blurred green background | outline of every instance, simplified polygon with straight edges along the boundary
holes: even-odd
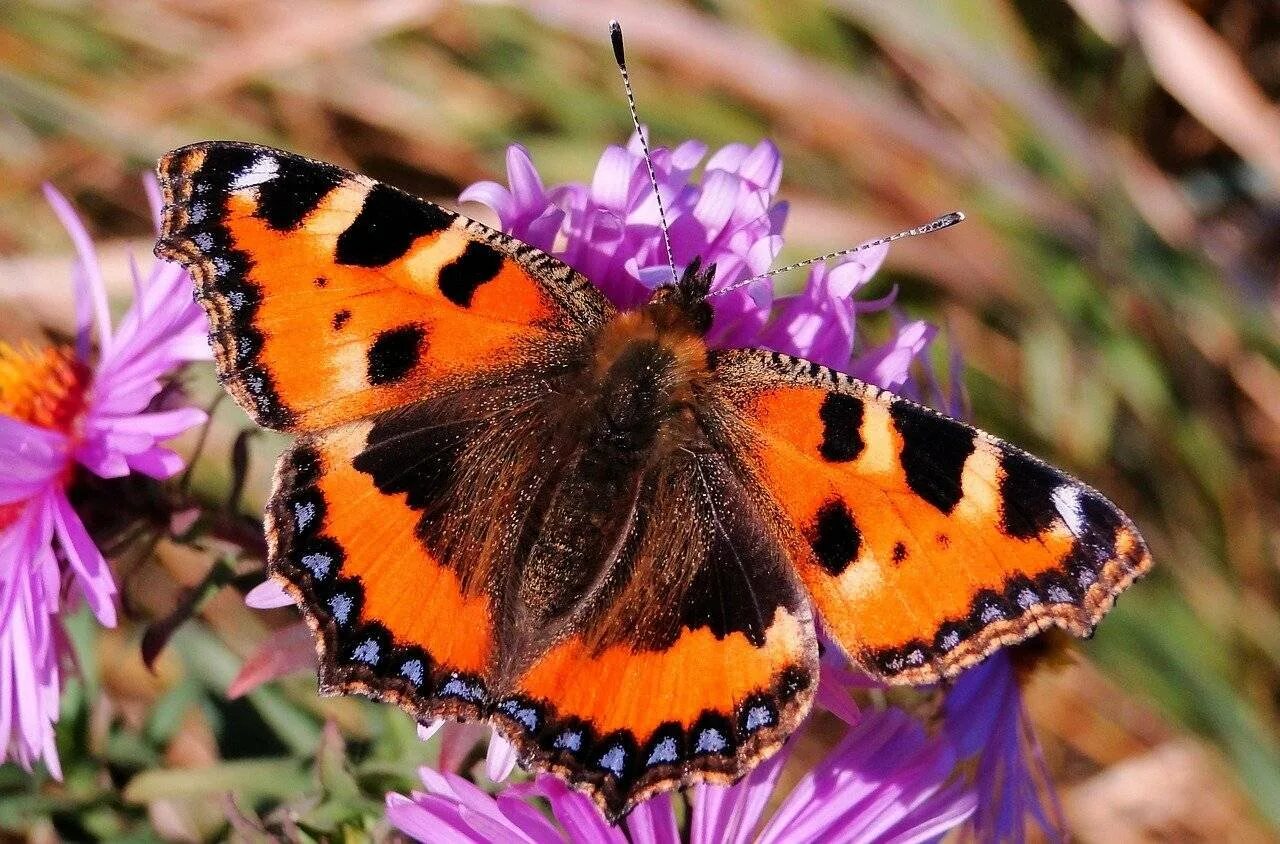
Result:
[[[116,265],[126,247],[145,260],[151,225],[137,176],[168,148],[209,137],[245,139],[301,150],[448,203],[470,181],[502,177],[505,145],[525,143],[547,181],[587,180],[604,145],[626,139],[630,125],[606,38],[610,17],[623,21],[642,116],[660,146],[695,136],[713,145],[771,137],[784,151],[788,258],[830,251],[961,207],[969,223],[894,246],[873,296],[897,283],[905,311],[937,321],[962,352],[975,421],[1071,470],[1118,501],[1142,528],[1157,558],[1156,573],[1127,593],[1076,662],[1032,682],[1029,701],[1070,820],[1082,840],[1269,840],[1280,826],[1280,115],[1280,5],[1272,0],[868,0],[451,3],[428,0],[188,0],[11,0],[0,5],[0,339],[68,324],[68,241],[39,194],[42,181],[57,184],[87,216]],[[0,770],[0,827],[40,837],[77,828],[93,835],[198,839],[224,827],[229,787],[244,805],[322,787],[330,814],[363,817],[373,785],[404,787],[423,750],[400,714],[354,701],[318,701],[305,675],[228,704],[221,695],[243,659],[290,616],[250,612],[229,589],[205,601],[151,675],[137,661],[139,631],[209,575],[212,557],[162,543],[154,554],[134,554],[122,576],[130,624],[95,641],[84,624],[85,681],[71,689],[63,739],[66,789],[32,789],[17,770]],[[263,497],[272,445],[253,440],[245,510]],[[246,421],[226,404],[213,435],[223,451]],[[228,482],[226,465],[202,461],[200,489],[212,497]],[[347,763],[329,717],[356,746]],[[227,572],[251,571],[252,561],[223,561]]]

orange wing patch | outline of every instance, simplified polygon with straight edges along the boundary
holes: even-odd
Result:
[[[526,758],[561,775],[591,795],[605,813],[615,819],[652,793],[699,781],[731,782],[776,750],[809,710],[818,678],[818,656],[811,609],[798,580],[743,480],[724,458],[706,453],[680,452],[648,478],[638,492],[637,517],[619,544],[611,578],[581,597],[565,631],[536,639],[530,652],[503,640],[504,667],[492,718]]]
[[[1099,493],[1007,443],[922,407],[817,365],[771,352],[746,350],[719,355],[716,370],[748,433],[743,449],[791,525],[789,545],[796,567],[829,631],[864,668],[894,682],[923,683],[954,675],[1002,645],[1020,641],[1053,624],[1086,636],[1125,587],[1151,566],[1147,549],[1132,523]]]
[[[727,783],[776,750],[809,710],[817,671],[816,648],[807,609],[802,618],[779,607],[759,647],[740,632],[719,638],[709,628],[683,629],[669,649],[644,651],[621,643],[596,652],[578,636],[553,647],[518,680],[510,696],[498,704],[492,719],[528,758],[586,788],[604,812],[615,819],[652,794],[691,779]]]
[[[321,689],[328,693],[360,693],[395,702],[423,721],[439,717],[482,717],[487,698],[487,668],[494,639],[488,594],[464,591],[460,575],[434,558],[416,534],[419,517],[400,496],[384,495],[369,476],[354,469],[353,460],[365,449],[370,423],[356,423],[303,439],[281,458],[267,520],[270,549],[269,571],[293,593],[318,640]]]
[[[284,430],[315,430],[400,405],[452,387],[483,372],[529,361],[537,348],[551,355],[561,340],[576,338],[603,319],[609,307],[591,285],[556,259],[446,209],[336,167],[275,150],[243,144],[211,143],[178,149],[161,160],[159,171],[166,201],[163,232],[156,252],[190,266],[212,323],[212,338],[222,380],[239,402],[259,423]]]

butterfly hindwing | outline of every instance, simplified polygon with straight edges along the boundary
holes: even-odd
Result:
[[[589,793],[609,816],[617,818],[637,802],[658,791],[697,781],[731,783],[777,749],[809,710],[818,677],[817,648],[808,601],[782,549],[739,475],[717,454],[675,457],[649,472],[638,493],[637,517],[610,571],[615,579],[583,597],[567,631],[546,649],[502,680],[506,695],[497,701],[493,719],[526,758],[556,772]]]
[[[477,382],[468,388],[388,410],[371,417],[301,437],[281,458],[268,511],[269,573],[287,585],[317,636],[322,688],[330,692],[360,693],[395,702],[419,718],[486,718],[492,701],[500,636],[502,596],[516,552],[516,526],[529,517],[530,503],[549,473],[542,461],[553,461],[558,447],[547,437],[545,369],[526,369]]]
[[[449,566],[418,537],[420,514],[401,497],[382,493],[372,475],[358,471],[353,464],[371,449],[367,441],[374,428],[369,422],[356,422],[303,438],[282,456],[266,523],[270,547],[269,572],[289,587],[317,637],[321,689],[329,693],[362,693],[398,703],[421,720],[449,717],[482,718],[487,696],[487,672],[494,641],[492,604],[486,591],[469,586],[471,570]]]
[[[1000,646],[1020,641],[1054,624],[1080,636],[1089,634],[1121,590],[1151,566],[1146,546],[1129,519],[1098,492],[1007,443],[933,411],[816,364],[765,350],[737,350],[718,354],[715,369],[721,390],[741,415],[745,435],[738,445],[791,523],[790,543],[796,567],[828,631],[865,669],[892,682],[925,683],[952,676]]]
[[[188,265],[197,281],[197,294],[211,317],[211,337],[221,378],[240,404],[261,424],[287,431],[317,430],[411,401],[483,371],[520,365],[538,350],[548,352],[561,338],[578,338],[600,324],[611,307],[585,279],[551,256],[451,211],[338,167],[269,148],[239,143],[209,142],[178,149],[161,160],[158,170],[165,199],[163,229],[156,253]]]
[[[567,364],[525,370],[305,437],[283,458],[269,512],[270,571],[295,593],[321,644],[321,680],[326,690],[367,694],[399,704],[418,718],[490,719],[533,765],[562,775],[616,818],[648,794],[698,780],[731,782],[777,748],[808,711],[817,682],[817,649],[808,599],[744,471],[713,451],[679,452],[630,468],[630,478],[614,485],[625,465],[598,479],[575,442],[555,435],[576,412],[569,401],[576,372]],[[562,527],[590,552],[582,558],[560,540]],[[540,555],[548,550],[570,564],[558,569]],[[599,543],[578,519],[594,519]],[[555,509],[567,495],[571,515]]]

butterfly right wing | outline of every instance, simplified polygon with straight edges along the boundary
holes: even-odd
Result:
[[[601,324],[613,309],[590,283],[560,261],[509,236],[429,202],[335,166],[266,147],[232,142],[208,142],[181,148],[166,155],[157,167],[166,205],[156,254],[186,264],[197,282],[197,296],[210,316],[212,340],[220,378],[241,406],[260,424],[285,431],[309,431],[339,424],[449,389],[481,372],[518,367],[534,358],[554,356],[564,340],[580,340]]]
[[[742,455],[791,525],[785,534],[796,567],[829,634],[868,672],[894,683],[930,683],[955,675],[995,651],[1055,625],[1081,637],[1089,634],[1120,593],[1152,566],[1148,549],[1130,519],[1098,492],[1008,443],[883,390],[811,362],[762,349],[736,349],[715,354],[716,384],[735,421],[733,453]]]

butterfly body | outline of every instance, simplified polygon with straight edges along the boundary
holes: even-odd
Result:
[[[455,213],[328,164],[253,145],[215,142],[177,149],[159,164],[167,208],[158,253],[187,263],[209,314],[220,377],[253,419],[299,437],[280,459],[268,513],[269,573],[291,591],[316,635],[323,691],[363,693],[399,704],[416,717],[488,720],[514,743],[526,765],[562,775],[616,818],[650,793],[697,781],[731,782],[779,747],[812,705],[818,674],[816,618],[855,664],[887,682],[927,683],[953,676],[997,648],[1055,624],[1084,636],[1151,559],[1128,518],[1094,490],[994,437],[818,364],[764,349],[709,349],[714,273],[693,266],[639,309],[620,314],[586,279],[553,257]]]

